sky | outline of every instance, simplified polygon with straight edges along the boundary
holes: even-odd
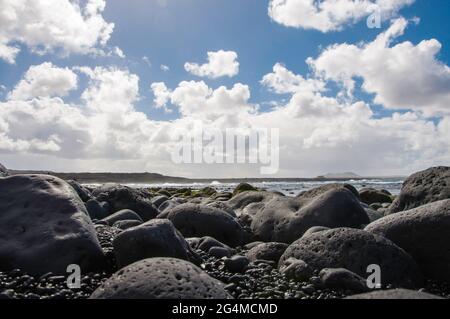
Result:
[[[194,130],[199,121],[205,129],[279,129],[279,169],[272,177],[310,177],[332,172],[354,172],[364,176],[387,175],[406,175],[426,167],[450,164],[450,3],[446,0],[246,0],[78,0],[0,0],[0,162],[9,168],[66,171],[156,172],[169,175],[204,178],[245,177],[261,177],[260,164],[175,163],[171,155],[180,143],[176,138]]]

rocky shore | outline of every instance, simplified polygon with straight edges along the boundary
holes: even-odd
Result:
[[[450,298],[450,167],[436,167],[414,174],[405,180],[400,194],[395,196],[384,190],[366,188],[358,190],[348,184],[328,184],[302,193],[295,197],[257,189],[248,184],[242,183],[232,192],[219,192],[210,186],[200,190],[172,188],[136,189],[116,184],[107,184],[94,188],[48,175],[9,175],[7,169],[0,165],[0,299],[171,298],[229,298],[326,299],[335,298],[378,299]],[[68,287],[68,265],[77,265],[81,271],[79,287]],[[379,288],[368,287],[369,268],[374,265],[380,268]]]

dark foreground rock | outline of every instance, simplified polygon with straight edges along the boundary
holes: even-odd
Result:
[[[231,216],[222,210],[207,206],[192,204],[181,204],[172,209],[166,211],[158,216],[158,218],[168,218],[180,232],[186,237],[197,237],[210,236],[232,247],[242,244],[243,236],[244,232],[240,224]]]
[[[151,258],[139,261],[122,269],[116,273],[99,287],[91,296],[91,298],[108,299],[220,299],[231,298],[224,288],[224,284],[208,275],[199,268],[191,263],[179,259],[169,258]]]
[[[288,246],[287,244],[274,242],[268,243],[262,243],[254,247],[248,251],[246,255],[251,261],[260,260],[267,260],[274,261],[276,264]]]
[[[121,268],[139,260],[154,257],[172,257],[191,261],[192,262],[198,262],[199,258],[191,249],[189,245],[169,220],[155,219],[138,226],[127,229],[118,235],[113,241],[114,250],[119,268]]]
[[[422,284],[422,276],[416,263],[410,255],[389,240],[381,236],[372,234],[363,230],[347,228],[339,228],[326,231],[321,231],[300,239],[290,245],[280,259],[280,268],[288,258],[295,258],[304,261],[315,270],[321,270],[325,268],[345,268],[365,278],[367,277],[367,266],[374,264],[379,265],[381,269],[382,285],[392,284],[401,287],[416,287]]]
[[[415,259],[422,271],[427,277],[439,280],[450,282],[450,199],[435,202],[402,212],[386,216],[370,224],[366,228],[367,231],[385,236],[407,252]]]
[[[355,187],[349,184],[335,183],[330,183],[302,192],[296,196],[298,197],[296,198],[303,198],[303,199],[307,198],[311,199],[323,194],[331,190],[341,189],[344,188],[348,190],[359,199],[359,193]]]
[[[67,266],[71,264],[78,264],[83,272],[98,268],[102,265],[104,257],[93,226],[83,203],[73,188],[67,183],[56,177],[44,175],[18,175],[0,179],[0,268],[4,270],[19,268],[33,275],[40,275],[50,272],[57,274],[66,274]]]
[[[310,228],[314,226],[323,226],[332,228],[341,227],[352,227],[359,228],[363,225],[369,224],[369,219],[365,211],[353,193],[345,188],[333,189],[311,199],[282,197],[276,197],[266,203],[263,209],[254,216],[251,224],[251,228],[257,239],[264,241],[274,241],[278,242],[291,243],[299,238]]]
[[[99,202],[108,201],[111,212],[116,212],[120,210],[127,209],[133,210],[135,212],[141,217],[143,221],[147,221],[156,217],[159,213],[158,209],[153,205],[150,199],[150,194],[147,194],[144,190],[134,189],[126,186],[114,184],[106,184],[93,190],[93,194]]]
[[[414,174],[407,178],[403,184],[400,194],[394,201],[387,211],[390,214],[406,210],[412,209],[425,204],[441,200],[450,198],[450,167],[440,166],[442,167],[434,167]]]
[[[383,290],[360,294],[349,296],[344,299],[443,299],[441,297],[427,293],[412,290],[402,289],[392,289],[390,290]]]

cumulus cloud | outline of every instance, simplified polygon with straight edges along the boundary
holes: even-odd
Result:
[[[280,63],[276,63],[273,67],[273,72],[265,75],[261,81],[261,84],[267,87],[274,92],[282,94],[287,93],[293,93],[301,91],[310,92],[319,91],[323,91],[325,87],[325,83],[318,79],[304,79],[301,75],[297,75],[290,71],[285,66]]]
[[[86,75],[79,77],[79,81],[87,79],[87,83],[79,83],[84,88],[78,103],[69,103],[64,97],[43,95],[6,100],[0,103],[0,152],[4,161],[26,169],[32,164],[36,168],[87,171],[155,171],[167,174],[200,177],[255,176],[259,174],[259,166],[239,165],[218,165],[173,164],[171,155],[178,142],[174,137],[191,132],[196,121],[200,121],[205,129],[246,128],[278,128],[280,133],[281,170],[278,176],[311,176],[322,174],[324,169],[339,171],[351,170],[363,174],[392,174],[407,173],[427,166],[447,163],[450,159],[450,122],[448,116],[444,116],[436,123],[423,117],[419,112],[394,113],[382,118],[375,117],[369,105],[356,99],[343,99],[330,93],[318,79],[319,85],[310,85],[314,79],[301,76],[276,63],[272,72],[265,76],[265,85],[276,93],[288,94],[288,101],[279,103],[273,109],[263,112],[251,103],[251,93],[248,85],[237,83],[230,87],[209,87],[204,81],[184,81],[172,88],[161,82],[151,84],[156,103],[161,107],[170,107],[179,110],[180,118],[168,121],[157,121],[138,111],[135,104],[139,101],[139,78],[126,69],[98,67],[94,68],[84,67],[74,68],[69,71]],[[20,82],[25,80],[28,71]]]
[[[77,76],[73,71],[68,68],[63,68],[55,67],[51,62],[47,62],[40,65],[32,66],[29,69],[25,74],[23,78],[16,86],[12,92],[8,95],[8,99],[15,100],[26,100],[38,97],[44,97],[65,96],[72,90],[77,88]]]
[[[408,23],[405,19],[401,18],[394,21],[388,29],[377,37],[374,41],[357,45],[344,43],[332,45],[324,50],[317,59],[309,58],[308,62],[318,75],[327,80],[333,80],[342,84],[351,95],[354,90],[356,77],[362,79],[362,90],[375,95],[374,102],[390,109],[410,109],[422,112],[427,116],[436,116],[450,113],[450,68],[437,58],[442,45],[435,39],[425,40],[415,45],[408,41],[403,42],[393,45],[392,43],[395,38],[402,35]]]
[[[346,25],[354,23],[374,13],[380,14],[380,19],[385,20],[391,18],[397,14],[400,9],[408,5],[412,4],[415,0],[325,0],[321,1],[309,0],[271,0],[269,4],[268,13],[273,20],[285,26],[306,29],[313,29],[325,32],[340,30]]]
[[[232,77],[239,73],[239,63],[237,60],[238,56],[236,52],[220,50],[216,52],[207,52],[208,62],[204,64],[200,65],[196,63],[185,63],[184,67],[186,71],[194,75],[201,77],[216,78],[225,76]]]
[[[9,63],[14,63],[16,56],[20,51],[19,43],[25,45],[35,52],[42,53],[59,50],[66,54],[71,53],[99,53],[108,41],[114,28],[114,24],[106,22],[102,15],[106,4],[105,0],[90,0],[84,1],[82,6],[79,1],[61,0],[0,0],[0,58]],[[116,50],[116,54],[121,52]]]

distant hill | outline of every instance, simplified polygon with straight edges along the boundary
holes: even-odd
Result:
[[[154,173],[79,173],[60,173],[48,171],[41,171],[9,170],[10,175],[25,174],[44,174],[56,176],[65,180],[75,180],[81,183],[145,183],[180,183],[187,182],[188,179],[180,177],[165,176],[165,175]]]
[[[320,178],[331,179],[343,179],[360,178],[362,177],[352,172],[344,172],[342,173],[329,173],[325,175],[321,176],[319,176]]]

